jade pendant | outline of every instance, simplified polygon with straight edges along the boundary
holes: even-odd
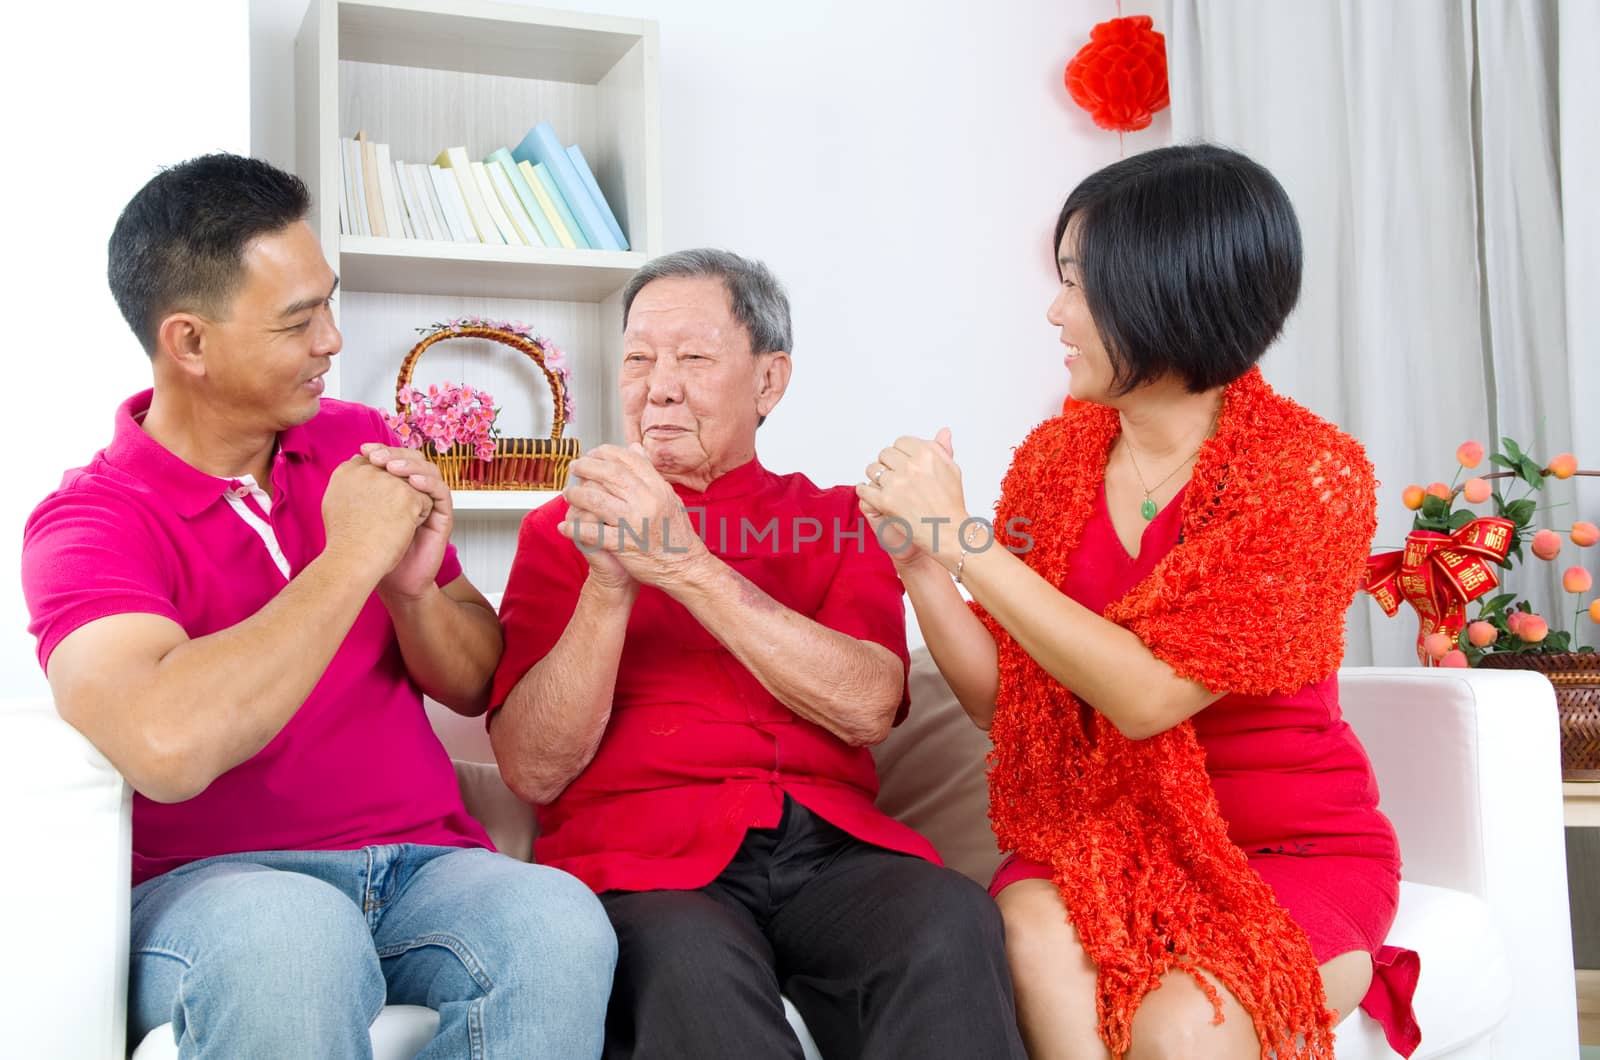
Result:
[[[1156,503],[1147,495],[1143,501],[1140,508],[1140,512],[1142,516],[1147,522],[1153,520],[1159,512]]]

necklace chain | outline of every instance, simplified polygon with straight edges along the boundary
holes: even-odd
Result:
[[[1141,514],[1146,521],[1152,521],[1158,513],[1152,494],[1163,486],[1199,455],[1199,451],[1215,431],[1221,409],[1220,405],[1214,413],[1210,425],[1195,450],[1153,487],[1147,487],[1137,461],[1133,446],[1125,434],[1123,438],[1125,447],[1145,498],[1141,505]]]

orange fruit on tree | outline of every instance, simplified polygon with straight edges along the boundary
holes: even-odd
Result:
[[[1548,529],[1543,529],[1534,534],[1530,544],[1531,550],[1536,557],[1543,560],[1552,560],[1559,554],[1561,547],[1561,537],[1553,531]]]
[[[1574,544],[1580,547],[1589,547],[1600,541],[1600,528],[1593,523],[1584,521],[1580,521],[1572,524],[1570,536]]]
[[[1441,631],[1430,634],[1424,639],[1423,646],[1427,654],[1434,659],[1440,659],[1454,647],[1454,639],[1447,633]]]
[[[1475,477],[1468,480],[1462,487],[1462,494],[1468,503],[1475,504],[1481,504],[1488,500],[1492,494],[1492,488],[1489,482],[1481,477]]]
[[[1499,638],[1499,630],[1492,623],[1485,621],[1474,621],[1467,628],[1469,642],[1475,647],[1484,648],[1494,643]]]
[[[1600,597],[1590,603],[1588,610],[1589,617],[1595,622],[1600,623]]]
[[[1530,613],[1524,619],[1516,632],[1518,637],[1528,643],[1538,643],[1543,641],[1548,633],[1548,623],[1541,617]]]
[[[1414,511],[1421,508],[1426,494],[1422,487],[1418,485],[1411,485],[1406,487],[1402,493],[1402,502],[1406,508]]]
[[[1442,482],[1434,482],[1427,487],[1426,492],[1427,494],[1438,498],[1447,502],[1451,500],[1452,494],[1451,488],[1446,484]]]
[[[1566,479],[1571,477],[1578,469],[1576,457],[1570,453],[1556,455],[1549,463],[1548,468],[1552,475],[1559,479]]]
[[[1465,654],[1460,649],[1453,649],[1439,659],[1439,666],[1445,668],[1469,668],[1469,663]]]
[[[1484,454],[1484,450],[1481,444],[1475,441],[1469,440],[1461,444],[1456,451],[1456,459],[1461,466],[1468,469],[1476,468],[1482,461]]]

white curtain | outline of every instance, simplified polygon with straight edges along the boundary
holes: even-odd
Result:
[[[1457,443],[1511,436],[1541,458],[1572,450],[1586,468],[1600,466],[1600,202],[1592,190],[1600,167],[1600,62],[1590,53],[1600,41],[1600,5],[1591,0],[1479,0],[1271,2],[1267,0],[1169,0],[1165,10],[1175,142],[1206,139],[1237,147],[1267,165],[1284,184],[1298,210],[1307,246],[1303,295],[1283,337],[1262,365],[1271,383],[1363,440],[1381,479],[1379,545],[1399,546],[1411,519],[1398,500],[1405,485],[1452,478]],[[1350,610],[1348,663],[1414,664],[1415,616],[1407,609],[1391,620],[1364,597]],[[1557,566],[1536,566],[1537,576],[1518,567],[1510,587],[1525,590],[1561,629],[1575,625],[1571,598],[1558,600]],[[1547,488],[1542,524],[1565,530],[1576,518],[1600,518],[1600,488],[1574,499],[1576,481]],[[1597,560],[1566,544],[1559,565]],[[1597,630],[1586,618],[1586,643],[1595,643]]]

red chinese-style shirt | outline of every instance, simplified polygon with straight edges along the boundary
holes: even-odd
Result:
[[[575,875],[595,890],[693,889],[709,883],[728,865],[748,829],[777,826],[785,795],[864,842],[938,862],[937,855],[925,838],[876,809],[877,777],[869,749],[853,747],[789,710],[683,607],[658,588],[642,587],[633,607],[619,664],[611,719],[593,760],[552,804],[540,808],[536,860]],[[675,486],[708,549],[777,601],[827,628],[889,648],[908,669],[901,587],[892,564],[860,512],[851,487],[818,488],[802,475],[775,475],[753,460],[713,481],[704,492]],[[557,498],[525,518],[501,611],[506,647],[491,693],[496,711],[523,675],[555,646],[570,620],[590,567],[584,555],[556,529],[567,513],[566,501]]]

